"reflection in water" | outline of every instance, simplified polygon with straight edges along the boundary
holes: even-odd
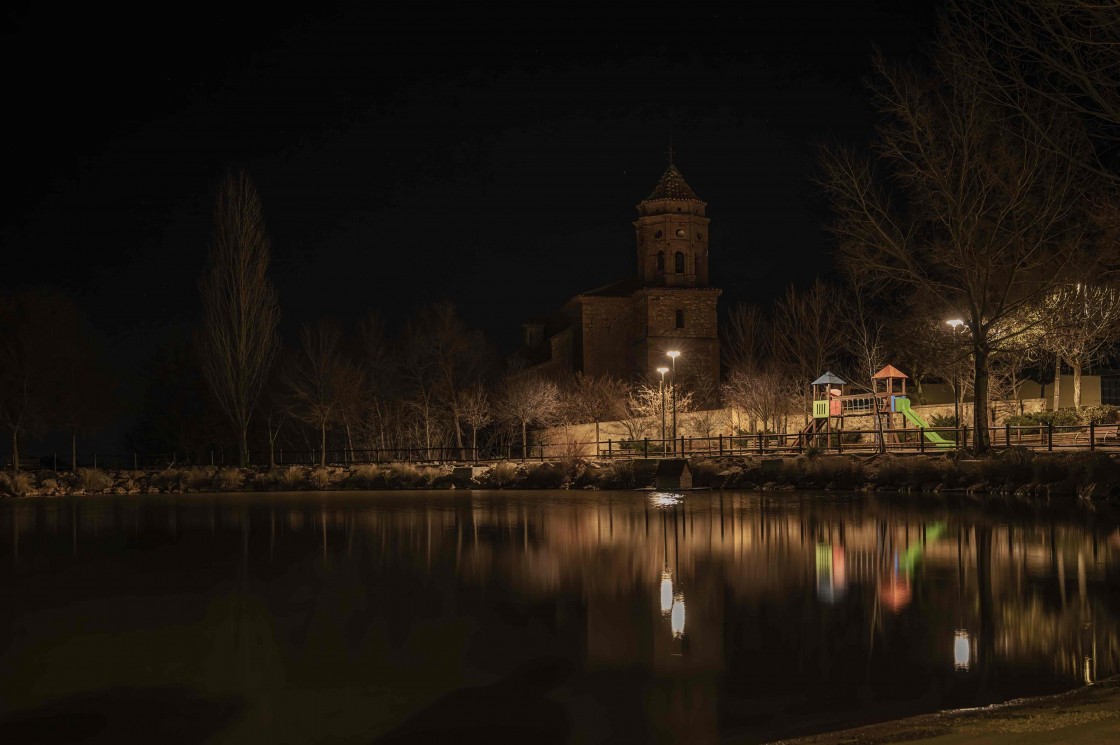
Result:
[[[662,571],[661,575],[660,592],[660,609],[663,616],[668,616],[672,608],[674,597],[671,570],[666,566]]]
[[[424,711],[439,711],[453,732],[456,722],[512,732],[499,697],[511,695],[509,682],[540,659],[565,660],[570,667],[547,692],[521,691],[525,708],[562,706],[576,739],[667,742],[771,739],[942,707],[977,705],[1096,681],[1120,672],[1114,577],[1120,557],[1120,540],[1073,523],[1008,521],[975,511],[920,509],[859,498],[721,492],[445,493],[145,496],[0,503],[0,629],[6,630],[0,660],[0,723],[38,721],[28,713],[95,692],[145,688],[194,690],[197,700],[241,701],[234,723],[220,722],[227,741],[317,740],[414,731]]]
[[[956,629],[954,636],[954,665],[957,670],[966,671],[970,668],[972,653],[971,641],[968,631],[964,629]]]

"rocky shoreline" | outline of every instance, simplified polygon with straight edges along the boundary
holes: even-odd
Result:
[[[757,490],[823,490],[1011,497],[1039,503],[1074,502],[1120,505],[1120,457],[1102,452],[1046,453],[1011,449],[983,459],[950,456],[824,455],[814,457],[690,459],[694,486],[718,489]],[[309,490],[476,489],[629,489],[651,487],[657,460],[603,461],[575,459],[539,462],[505,461],[487,465],[420,465],[408,463],[341,466],[287,466],[271,468],[191,467],[149,471],[80,469],[76,472],[28,471],[0,473],[0,494],[8,497]]]

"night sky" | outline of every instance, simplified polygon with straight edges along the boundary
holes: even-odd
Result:
[[[522,320],[547,313],[574,294],[633,274],[635,208],[664,171],[671,127],[677,165],[698,195],[710,204],[713,284],[725,288],[721,308],[743,298],[771,299],[790,282],[804,283],[829,267],[827,211],[809,181],[815,142],[868,140],[873,119],[862,83],[876,45],[893,58],[918,52],[931,35],[932,2],[822,2],[666,6],[645,3],[624,11],[568,4],[364,4],[361,9],[324,2],[299,12],[280,4],[254,16],[219,5],[161,6],[148,16],[101,6],[61,10],[40,4],[6,11],[1,48],[8,77],[5,172],[9,186],[2,224],[4,291],[30,285],[56,285],[75,295],[122,358],[140,354],[157,339],[189,327],[198,313],[197,281],[205,262],[214,185],[227,167],[245,167],[262,193],[286,335],[303,321],[327,317],[348,323],[375,308],[393,329],[422,304],[446,297],[507,353],[517,344]]]

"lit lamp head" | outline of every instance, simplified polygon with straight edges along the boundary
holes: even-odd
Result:
[[[965,323],[960,319],[954,319],[946,321],[947,324],[951,326],[955,330],[956,330]]]
[[[662,377],[669,371],[669,367],[659,367],[655,370],[662,375]]]
[[[680,357],[681,352],[677,350],[666,351],[667,355],[675,361],[677,357]]]

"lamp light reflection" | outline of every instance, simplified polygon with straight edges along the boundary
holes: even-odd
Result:
[[[961,629],[955,630],[954,645],[954,661],[955,669],[963,671],[967,671],[970,667],[971,657],[971,642],[969,634],[967,630]]]
[[[668,568],[664,568],[661,575],[660,596],[660,608],[663,616],[669,615],[672,608],[673,600],[673,589],[671,573]]]
[[[678,592],[674,596],[671,611],[671,626],[674,639],[683,637],[685,626],[685,607],[683,593]]]
[[[660,492],[653,492],[650,497],[652,506],[660,508],[673,507],[680,503],[683,499],[683,495],[674,493]]]

